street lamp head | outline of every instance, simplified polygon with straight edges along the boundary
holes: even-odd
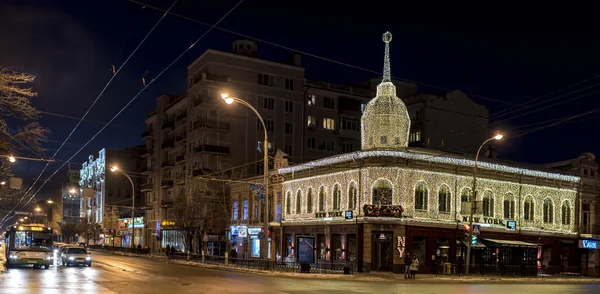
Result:
[[[74,188],[71,188],[69,191],[70,194],[74,194],[78,191]]]
[[[0,185],[4,185],[7,183],[5,181],[1,181],[0,184]]]
[[[494,136],[494,139],[496,140],[500,140],[504,137],[503,136],[502,134],[498,134]]]
[[[234,99],[229,97],[227,98],[225,98],[224,101],[228,104],[232,104],[234,101]]]
[[[51,204],[54,202],[51,200],[47,200],[47,203]]]
[[[110,169],[111,172],[115,172],[115,171],[119,170],[118,166],[112,166]]]
[[[35,211],[40,212],[41,210],[41,208],[39,207],[37,207],[36,206]]]
[[[28,219],[27,215],[26,217],[25,215],[24,219]]]
[[[222,99],[224,99],[228,98],[228,94],[226,93],[222,93],[221,95]]]
[[[9,157],[9,161],[12,163],[16,162],[16,158],[14,156],[10,155]]]
[[[24,222],[24,219],[22,218],[19,219],[20,222]]]

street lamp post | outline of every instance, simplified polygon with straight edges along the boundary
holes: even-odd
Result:
[[[131,178],[128,174],[121,170],[116,166],[113,166],[109,169],[113,172],[118,172],[122,174],[127,177],[131,184],[132,188],[132,224],[131,222],[132,229],[131,248],[134,249],[135,247],[135,218],[135,187],[133,182]]]
[[[62,205],[58,204],[58,203],[51,200],[47,200],[47,203],[52,205],[53,204],[57,206],[59,210],[59,221],[62,222],[63,212],[63,210]],[[62,241],[62,238],[60,238],[61,240],[59,241]],[[59,239],[58,237],[57,235],[57,239]],[[58,243],[58,240],[57,241]]]
[[[249,108],[256,114],[260,121],[264,131],[264,139],[263,152],[264,156],[263,161],[263,175],[265,202],[263,231],[264,229],[265,238],[261,242],[261,256],[263,259],[267,259],[268,243],[269,214],[270,210],[269,202],[268,185],[268,150],[269,146],[268,144],[267,129],[264,122],[263,118],[255,108],[244,100],[234,97],[230,97],[225,93],[221,95],[222,97],[227,104],[232,104],[233,102],[237,102]]]
[[[472,196],[470,200],[471,204],[469,223],[469,238],[467,241],[467,256],[465,274],[468,275],[469,273],[470,262],[471,252],[471,246],[473,234],[473,219],[474,213],[476,206],[476,199],[477,195],[476,191],[477,171],[478,158],[481,150],[485,144],[493,140],[501,140],[504,136],[500,134],[498,134],[493,137],[486,140],[480,145],[476,154],[473,171],[473,177]]]

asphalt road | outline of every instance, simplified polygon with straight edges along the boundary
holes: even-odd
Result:
[[[459,284],[410,283],[402,280],[398,282],[330,280],[267,276],[173,264],[145,258],[129,257],[96,252],[92,254],[94,262],[92,267],[75,267],[53,266],[47,270],[34,269],[27,267],[10,269],[9,273],[0,276],[0,293],[162,293],[220,293],[342,293],[346,294],[359,293],[405,293],[414,294],[427,293],[459,294],[480,293],[500,294],[515,293],[523,294],[528,293],[600,293],[600,285],[544,285],[487,284],[483,285]]]

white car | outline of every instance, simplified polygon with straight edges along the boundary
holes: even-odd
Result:
[[[65,247],[61,254],[61,261],[64,266],[77,265],[86,265],[90,268],[92,264],[92,260],[91,255],[85,248],[79,247]]]

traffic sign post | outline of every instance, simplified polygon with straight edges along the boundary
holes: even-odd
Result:
[[[473,227],[473,231],[472,234],[475,235],[479,235],[481,230],[481,228],[480,224],[473,224],[472,229]]]
[[[266,234],[262,231],[260,232],[259,232],[257,237],[258,237],[259,240],[264,240],[266,236]]]

